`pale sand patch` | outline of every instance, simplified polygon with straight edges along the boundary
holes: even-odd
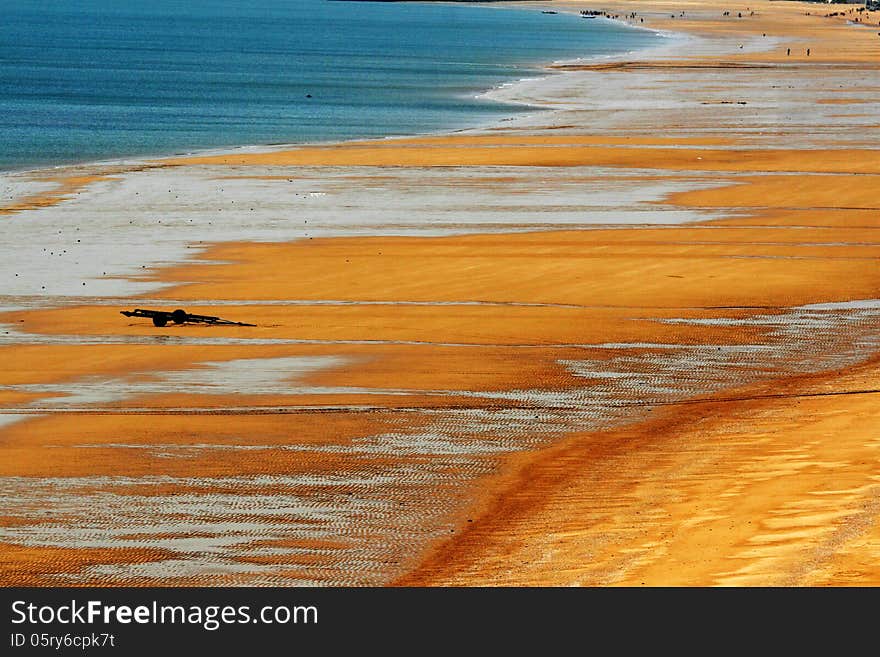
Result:
[[[14,195],[8,200],[0,205],[0,216],[7,215],[13,215],[24,211],[56,205],[74,196],[89,185],[103,179],[103,176],[87,175],[60,175],[56,176],[39,176],[33,181],[46,191],[21,195]]]

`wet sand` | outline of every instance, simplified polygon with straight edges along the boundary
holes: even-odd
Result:
[[[536,458],[516,459],[501,480],[505,490],[484,507],[472,509],[467,527],[456,541],[442,547],[399,584],[694,586],[800,586],[821,585],[878,586],[880,542],[877,520],[880,507],[876,483],[878,367],[875,362],[841,374],[799,377],[754,388],[738,389],[734,396],[665,409],[643,424],[614,431],[573,436]]]
[[[875,397],[880,340],[877,113],[880,87],[869,75],[880,57],[877,32],[816,15],[824,6],[763,2],[733,20],[708,2],[627,4],[650,26],[694,35],[688,46],[559,67],[563,73],[492,92],[499,97],[553,107],[485,130],[450,135],[173,158],[134,166],[75,167],[50,190],[37,192],[22,178],[2,220],[60,236],[50,249],[12,260],[9,291],[0,300],[0,469],[0,559],[3,584],[832,585],[876,585],[880,548]],[[188,325],[160,328],[116,314],[129,307],[174,307],[256,323],[256,328]],[[111,249],[100,240],[109,230],[120,237]],[[142,257],[143,268],[125,269],[131,257]]]

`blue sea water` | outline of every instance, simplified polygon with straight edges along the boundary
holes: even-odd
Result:
[[[602,55],[635,49],[656,43],[655,35],[608,22],[497,5],[351,2],[323,0],[0,0],[0,170],[253,144],[288,143],[421,133],[478,125],[520,110],[475,98],[481,92],[503,82],[540,74],[540,65],[559,59]]]

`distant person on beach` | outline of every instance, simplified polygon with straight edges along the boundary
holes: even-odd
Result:
[[[807,48],[806,53],[807,56],[810,56],[810,48]]]
[[[790,48],[787,48],[787,56],[790,56]]]

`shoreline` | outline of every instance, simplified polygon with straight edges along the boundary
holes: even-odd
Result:
[[[227,213],[257,238],[222,242],[223,222],[199,229],[216,238],[185,263],[164,262],[135,280],[162,287],[126,299],[109,293],[77,304],[3,313],[15,332],[2,347],[8,368],[0,371],[0,415],[29,408],[27,420],[2,426],[12,506],[0,511],[0,561],[12,563],[16,583],[335,584],[750,584],[871,582],[877,573],[860,564],[875,547],[878,523],[867,514],[872,474],[858,464],[876,462],[875,413],[856,394],[876,389],[877,274],[867,264],[880,257],[871,181],[880,178],[880,150],[863,117],[821,102],[834,96],[810,66],[755,69],[699,58],[616,70],[588,63],[548,85],[564,105],[543,120],[506,130],[180,159],[165,168],[136,172],[82,198],[38,211],[50,228],[77,229],[98,214],[158,235]],[[257,320],[255,329],[185,326],[161,331],[116,319],[107,304],[148,299],[234,319]],[[865,84],[854,63],[855,82],[837,75],[848,99],[875,104],[878,90]],[[27,510],[51,506],[65,520],[55,527]],[[780,57],[776,52],[735,55],[745,63]],[[768,6],[786,27],[796,8]],[[290,240],[276,224],[304,220]],[[707,543],[717,560],[692,560]],[[810,121],[836,128],[817,138]],[[105,529],[87,529],[97,509]],[[581,90],[601,89],[600,104]]]
[[[434,131],[378,136],[363,136],[340,140],[317,140],[269,143],[243,144],[214,148],[199,148],[195,150],[163,154],[159,153],[148,155],[124,155],[108,159],[84,161],[15,169],[0,169],[0,177],[14,175],[40,175],[72,169],[92,169],[102,167],[140,167],[178,158],[236,155],[242,151],[255,152],[265,152],[314,146],[328,146],[369,141],[379,141],[449,135],[502,128],[503,123],[521,116],[527,116],[527,109],[551,111],[548,107],[492,98],[493,92],[528,81],[547,79],[548,76],[565,74],[553,68],[558,64],[568,62],[582,62],[627,56],[637,51],[624,51],[618,55],[597,55],[593,57],[565,58],[548,62],[536,62],[530,65],[536,72],[535,76],[501,83],[490,88],[467,96],[501,105],[524,108],[514,116],[493,119],[476,125],[467,125],[456,128],[445,128]],[[516,10],[535,11],[554,5],[538,0],[513,0],[514,4],[506,8]],[[635,29],[663,34],[659,31],[604,17],[600,19]],[[502,3],[506,0],[485,0],[489,3]],[[563,11],[558,12],[576,16],[575,11]],[[515,6],[519,3],[529,4],[529,7]],[[465,5],[473,0],[464,0]],[[411,0],[399,0],[406,3]]]
[[[141,156],[121,156],[103,160],[93,160],[18,169],[0,170],[0,176],[15,175],[39,175],[73,169],[86,169],[100,167],[137,167],[154,165],[177,159],[236,155],[242,152],[266,153],[297,148],[343,145],[353,143],[394,141],[426,137],[486,132],[506,128],[503,123],[528,118],[529,114],[524,112],[513,116],[490,120],[483,124],[408,134],[399,134],[376,137],[353,137],[349,139],[247,144]],[[693,57],[682,50],[688,46],[706,40],[685,30],[672,30],[631,23],[623,17],[599,16],[595,20],[605,21],[632,29],[646,31],[678,42],[613,54],[566,58],[534,64],[536,71],[544,71],[534,76],[502,83],[475,94],[474,98],[485,98],[492,102],[549,112],[555,111],[551,106],[537,102],[531,103],[515,97],[518,87],[539,86],[561,75],[571,74],[576,67],[618,62],[623,60],[654,61],[661,53],[674,58],[682,57],[686,59]],[[539,0],[514,0],[514,4],[506,8],[533,11],[550,8],[575,17],[582,7],[593,7],[584,0],[543,1]],[[715,50],[716,55],[728,54],[737,55],[733,46]],[[757,48],[745,52],[759,53],[773,48],[774,44],[768,43],[765,48]],[[848,26],[874,28],[871,24],[846,22]],[[488,3],[504,4],[506,0],[484,0]],[[462,0],[467,4],[473,0]],[[808,6],[812,3],[798,3]],[[523,8],[522,3],[530,5]]]
[[[139,156],[121,156],[103,160],[93,160],[8,170],[0,170],[0,176],[44,176],[74,170],[92,171],[103,168],[119,169],[162,166],[174,160],[194,158],[233,156],[245,153],[261,154],[287,150],[294,148],[327,147],[368,142],[390,142],[429,137],[439,137],[492,131],[506,128],[505,123],[527,119],[531,114],[525,110],[532,109],[541,112],[553,112],[554,108],[544,103],[514,98],[520,88],[545,85],[559,76],[573,74],[567,67],[611,63],[627,60],[652,61],[660,53],[673,57],[686,56],[682,49],[700,39],[685,32],[670,31],[630,23],[623,19],[601,16],[595,20],[605,21],[636,30],[646,31],[677,42],[613,54],[566,58],[534,64],[536,76],[505,82],[477,93],[472,97],[503,105],[523,108],[519,113],[477,125],[408,134],[397,134],[378,137],[353,137],[349,139],[247,144],[170,153]],[[584,0],[572,0],[578,7],[568,10],[556,3],[531,0],[513,0],[530,4],[527,8],[515,5],[509,8],[537,11],[544,7],[552,7],[575,17],[580,6],[584,5]],[[491,4],[505,0],[485,0]],[[1,213],[6,206],[0,206]]]

